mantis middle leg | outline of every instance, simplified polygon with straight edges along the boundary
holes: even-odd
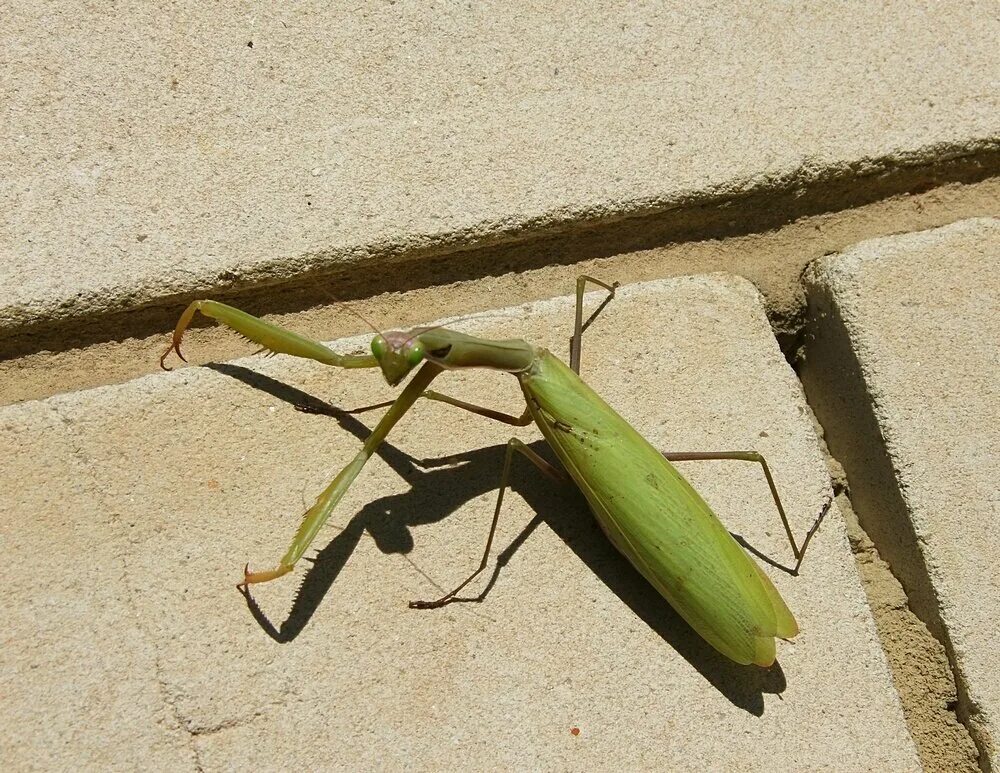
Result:
[[[570,368],[579,375],[583,333],[596,319],[613,298],[620,283],[616,281],[609,284],[588,275],[582,275],[577,277],[574,332],[570,340]],[[527,426],[533,420],[527,407],[521,415],[517,417],[463,401],[444,394],[428,390],[423,396],[430,399],[446,403],[513,426]],[[583,320],[583,300],[587,282],[595,284],[607,290],[608,295],[586,321]]]
[[[486,568],[499,519],[505,491],[508,486],[514,450],[520,452],[545,474],[557,481],[569,483],[569,478],[566,473],[550,464],[517,438],[511,438],[508,443],[494,514],[483,554],[478,568],[454,589],[440,598],[432,601],[414,601],[409,604],[411,608],[427,609],[440,607],[457,600],[455,596]],[[570,367],[579,375],[582,346],[582,335],[614,297],[619,282],[609,284],[585,274],[577,278],[574,333],[570,341]],[[525,426],[533,421],[528,408],[518,417],[460,400],[451,396],[428,390],[423,397],[455,406],[467,411],[514,426]],[[609,290],[608,295],[586,321],[583,320],[583,298],[587,281]]]
[[[512,438],[507,442],[505,458],[498,495],[491,524],[483,554],[479,565],[469,576],[453,589],[438,599],[428,601],[416,600],[409,603],[410,608],[419,609],[437,608],[458,600],[456,596],[463,589],[488,566],[490,554],[503,502],[505,492],[508,486],[514,451],[520,453],[545,474],[557,481],[568,482],[568,476],[548,462],[517,438]]]
[[[736,460],[760,463],[796,561],[792,568],[782,566],[764,556],[759,556],[794,576],[798,575],[806,550],[813,537],[832,504],[833,499],[828,494],[820,512],[803,539],[801,546],[797,544],[766,459],[757,451],[721,451],[717,452],[663,452],[663,456],[669,461]]]
[[[570,367],[579,376],[582,350],[582,336],[584,331],[593,323],[610,301],[614,298],[616,290],[621,284],[616,281],[609,284],[588,275],[582,275],[577,278],[575,316],[574,333],[570,341]],[[608,291],[608,295],[586,321],[583,320],[583,298],[587,282],[598,285]]]

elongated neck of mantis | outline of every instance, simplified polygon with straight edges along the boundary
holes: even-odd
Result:
[[[493,340],[480,338],[456,331],[440,328],[430,330],[420,334],[419,338],[427,353],[427,360],[450,369],[473,368],[488,368],[513,373],[521,372],[529,368],[538,356],[536,348],[521,339]]]

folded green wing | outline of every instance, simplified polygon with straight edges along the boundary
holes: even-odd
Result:
[[[729,533],[700,496],[664,457],[608,406],[564,364],[546,353],[533,372],[521,376],[522,386],[539,426],[566,468],[582,490],[609,539],[702,637],[730,659],[743,664],[771,665],[775,658],[774,637],[790,638],[799,631],[793,617],[770,580]]]

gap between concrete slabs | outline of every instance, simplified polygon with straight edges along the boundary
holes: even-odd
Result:
[[[825,427],[831,450],[847,470],[859,519],[906,588],[910,604],[947,648],[959,690],[959,711],[979,749],[982,769],[996,768],[1000,698],[995,640],[1000,639],[1000,591],[990,558],[1000,552],[996,537],[999,513],[997,494],[1000,411],[1000,289],[995,270],[1000,261],[1000,219],[977,219],[925,232],[868,241],[840,255],[817,262],[807,274],[812,339],[802,376],[813,407]]]
[[[511,272],[483,280],[453,281],[404,292],[392,292],[380,276],[363,302],[352,305],[380,327],[418,324],[434,318],[460,315],[567,294],[580,272],[628,283],[721,271],[749,278],[762,293],[774,332],[786,353],[795,349],[805,321],[805,294],[800,277],[810,261],[868,239],[890,233],[924,230],[971,217],[1000,216],[1000,176],[971,185],[951,184],[917,194],[900,196],[850,210],[802,218],[773,231],[718,240],[673,244],[646,250],[614,254],[616,247],[604,244],[601,234],[577,235],[535,246],[546,256],[557,243],[578,261],[569,265],[551,265],[525,272]],[[5,359],[0,360],[0,404],[126,381],[158,370],[158,358],[183,306],[177,306],[107,317],[51,336],[33,336],[22,343],[35,353],[16,357],[10,341],[4,343]],[[211,296],[320,340],[337,339],[361,332],[367,327],[330,296],[342,297],[343,286],[310,281],[305,287],[251,291],[234,296]],[[224,328],[208,324],[189,331],[188,348],[197,361],[233,359],[250,351],[245,343]],[[506,263],[477,252],[496,271],[506,270]]]
[[[78,615],[49,611],[54,639],[63,624],[73,631],[67,653],[38,646],[37,618],[20,614],[3,650],[3,692],[23,721],[17,746],[4,741],[5,764],[51,759],[47,736],[74,732],[116,712],[96,695],[76,712],[46,711],[96,675],[148,698],[127,711],[106,738],[144,750],[155,731],[181,764],[188,752],[200,767],[306,765],[315,759],[425,768],[449,764],[477,768],[539,764],[558,769],[606,765],[676,767],[754,766],[764,753],[775,768],[919,769],[837,511],[832,512],[812,547],[802,578],[771,573],[798,617],[803,632],[794,643],[780,643],[779,664],[771,670],[735,668],[702,643],[606,543],[579,496],[519,466],[498,537],[501,571],[485,603],[415,613],[405,600],[432,595],[470,570],[485,537],[508,429],[430,402],[413,410],[348,494],[318,542],[319,558],[288,579],[256,590],[257,620],[232,587],[246,558],[261,566],[278,558],[315,493],[355,453],[367,415],[304,415],[290,405],[310,397],[347,409],[383,400],[389,391],[375,373],[342,372],[280,357],[191,369],[0,410],[2,443],[22,450],[3,471],[5,538],[30,545],[35,556],[50,542],[64,546],[59,562],[4,564],[5,600],[51,599],[58,588],[74,588]],[[806,530],[830,483],[798,382],[777,347],[755,289],[744,280],[715,275],[625,287],[586,337],[584,378],[663,450],[757,448],[768,456],[798,533]],[[788,556],[766,487],[752,464],[686,463],[684,471],[731,527],[769,555]],[[522,336],[562,353],[571,328],[572,299],[561,298],[466,319],[461,328],[486,336]],[[457,396],[513,409],[520,399],[514,380],[500,373],[446,374],[439,387]],[[128,600],[129,616],[103,604],[102,593]],[[60,465],[50,479],[20,473]],[[86,764],[99,752],[95,745],[81,750]]]
[[[869,160],[817,173],[813,168],[766,181],[736,180],[714,189],[688,192],[676,202],[610,211],[603,216],[585,213],[545,217],[519,224],[486,222],[462,231],[408,235],[339,247],[324,247],[305,254],[288,254],[288,245],[274,246],[278,257],[245,261],[225,269],[210,265],[200,272],[182,265],[182,280],[171,279],[167,270],[138,284],[134,277],[109,271],[104,284],[94,288],[69,287],[56,301],[33,299],[20,306],[0,307],[0,336],[5,358],[46,349],[59,349],[164,329],[170,309],[206,295],[231,302],[254,299],[262,313],[288,311],[289,300],[302,308],[303,296],[321,304],[332,300],[331,286],[339,300],[363,299],[375,293],[399,292],[572,264],[682,243],[740,237],[766,232],[807,216],[835,212],[952,183],[973,184],[1000,174],[1000,147],[987,143],[969,148],[933,147],[907,158]],[[796,291],[790,289],[802,265],[793,274],[769,267],[747,269],[768,298],[780,334],[787,334],[800,308]],[[676,273],[699,273],[714,270],[714,266],[695,263]],[[742,260],[734,258],[718,269],[740,274]],[[54,270],[49,265],[28,273],[36,283]]]

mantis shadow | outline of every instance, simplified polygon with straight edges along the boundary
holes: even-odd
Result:
[[[583,496],[573,484],[555,485],[524,462],[516,463],[509,484],[537,514],[507,546],[497,546],[491,572],[477,597],[463,600],[474,603],[484,601],[514,554],[540,525],[545,524],[638,616],[734,705],[758,717],[764,713],[763,693],[781,694],[787,685],[779,663],[767,668],[737,665],[710,647],[608,541],[594,519]],[[385,441],[376,452],[395,472],[412,484],[408,492],[378,498],[366,504],[312,560],[285,621],[275,627],[247,590],[242,591],[249,609],[261,628],[278,643],[292,642],[306,626],[367,532],[383,553],[409,553],[414,547],[412,528],[441,521],[470,500],[497,489],[505,453],[505,445],[495,445],[436,460],[417,460]],[[207,366],[306,411],[334,418],[342,428],[363,441],[371,430],[355,416],[366,409],[346,412],[295,388],[248,369],[229,364],[214,364]],[[541,440],[531,444],[532,449],[549,459],[547,444]],[[479,556],[470,556],[470,572]]]

